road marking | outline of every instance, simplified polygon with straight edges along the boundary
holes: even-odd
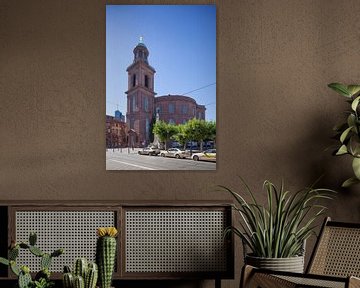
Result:
[[[126,162],[116,160],[112,159],[108,159],[108,160],[124,164],[140,168],[148,170],[157,170],[155,169],[144,166],[133,164]]]

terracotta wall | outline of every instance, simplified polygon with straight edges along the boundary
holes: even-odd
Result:
[[[190,200],[229,199],[225,194],[215,191],[213,184],[222,184],[237,188],[240,183],[237,176],[241,174],[255,190],[258,196],[265,199],[261,186],[264,179],[270,179],[279,184],[283,178],[289,189],[296,189],[307,185],[325,172],[321,185],[339,190],[338,199],[331,204],[328,214],[337,220],[360,221],[360,192],[358,186],[346,191],[337,188],[352,171],[347,158],[333,158],[325,148],[331,144],[332,126],[342,119],[346,105],[343,99],[328,89],[327,84],[331,82],[360,82],[360,22],[355,19],[360,13],[360,3],[356,0],[309,0],[299,1],[277,0],[217,0],[217,84],[218,168],[217,172],[105,172],[105,1],[95,0],[88,1],[0,0],[0,196],[1,200],[49,199],[82,200],[94,199],[145,200]],[[131,3],[174,4],[180,1],[149,1],[131,1]],[[226,281],[224,287],[237,287],[238,273],[236,281]],[[241,254],[237,251],[236,269],[240,270]],[[212,287],[213,282],[205,282],[202,286]],[[121,0],[108,3],[130,3]],[[181,4],[196,2],[183,0]]]

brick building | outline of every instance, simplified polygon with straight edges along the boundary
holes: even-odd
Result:
[[[160,96],[155,98],[155,106],[156,111],[159,115],[159,119],[164,121],[168,123],[177,124],[184,124],[189,120],[194,118],[201,119],[205,120],[205,111],[206,109],[204,105],[198,105],[194,99],[190,97],[178,95],[168,95],[164,96]]]
[[[155,97],[154,86],[154,75],[156,72],[154,68],[150,66],[148,60],[149,52],[146,46],[140,37],[140,41],[133,51],[134,55],[133,63],[127,68],[128,76],[128,89],[125,93],[127,94],[127,107],[126,120],[128,129],[136,132],[136,141],[135,146],[140,146],[151,143],[151,127],[157,112],[160,119],[169,123],[182,124],[193,118],[205,119],[205,111],[206,109],[204,105],[198,105],[195,100],[190,97],[177,95],[170,95]]]
[[[128,131],[126,123],[117,118],[112,116],[106,115],[106,147],[108,148],[112,148],[125,147],[127,146],[128,138]]]

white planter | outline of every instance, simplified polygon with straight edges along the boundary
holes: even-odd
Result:
[[[298,256],[286,258],[271,258],[255,257],[250,255],[246,255],[245,258],[245,263],[252,266],[260,268],[278,271],[282,271],[302,273],[304,272],[304,256]]]

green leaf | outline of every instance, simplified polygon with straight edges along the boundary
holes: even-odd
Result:
[[[347,188],[353,185],[358,184],[360,183],[360,180],[355,177],[351,177],[353,178],[350,178],[343,182],[342,187]]]
[[[13,273],[18,276],[19,275],[21,271],[19,267],[17,266],[15,261],[10,261],[10,267]]]
[[[354,85],[349,85],[348,84],[347,89],[351,96],[353,96],[360,92],[360,85],[352,84]]]
[[[359,157],[360,155],[360,140],[358,136],[359,135],[352,135],[350,138],[349,143],[350,144],[348,144],[351,151],[351,154],[355,157]]]
[[[5,265],[9,265],[9,260],[5,258],[1,257],[0,258],[0,263]]]
[[[356,122],[356,116],[352,113],[350,114],[349,115],[347,119],[347,123],[349,127],[351,126],[355,126]]]
[[[355,111],[356,111],[358,105],[360,100],[360,96],[356,97],[353,101],[351,105],[352,110]]]
[[[328,87],[332,89],[341,95],[349,98],[351,97],[351,95],[347,88],[347,86],[340,83],[330,83],[332,84],[328,84]]]
[[[347,149],[346,145],[342,145],[337,152],[336,155],[343,155],[348,153],[348,149]]]
[[[346,138],[351,130],[352,130],[353,126],[349,127],[341,134],[340,139],[341,143],[345,143],[343,142],[347,139]]]
[[[353,160],[352,165],[353,170],[355,175],[357,178],[358,179],[360,180],[360,158],[355,157]]]

